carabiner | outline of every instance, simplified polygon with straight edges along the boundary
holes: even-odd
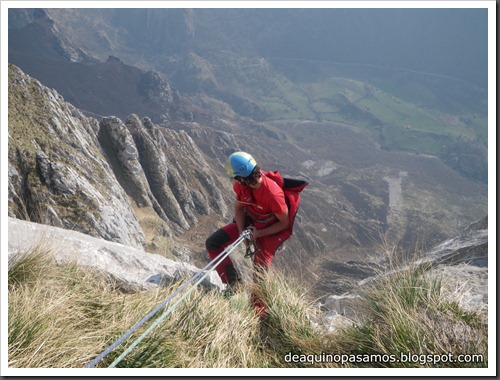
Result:
[[[251,243],[246,247],[246,251],[244,255],[245,258],[250,258],[258,252],[261,251],[255,243]],[[253,251],[252,249],[253,246]]]
[[[244,256],[245,258],[249,258],[251,257],[260,250],[256,244],[255,243],[253,238],[253,234],[251,229],[246,229],[242,232],[241,236],[243,236],[248,242]],[[252,247],[253,245],[253,249],[252,251]]]

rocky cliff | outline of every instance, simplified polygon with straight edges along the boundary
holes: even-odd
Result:
[[[391,270],[391,265],[385,260],[377,262],[356,262],[352,261],[345,266],[350,269],[344,272],[344,277],[351,275],[351,282],[343,281],[344,286],[342,294],[333,294],[326,297],[318,305],[324,312],[325,321],[322,322],[334,330],[335,324],[347,317],[351,317],[358,312],[360,293],[369,286],[389,275],[409,269],[418,269],[431,278],[437,279],[442,285],[442,296],[451,301],[457,302],[463,309],[488,315],[488,217],[486,217],[472,224],[460,234],[436,245],[426,252],[421,253],[418,258],[411,259],[407,265],[400,264],[396,269]]]
[[[8,18],[20,28],[8,29],[16,49],[9,48],[9,61],[22,63],[22,70],[9,64],[8,129],[8,212],[10,225],[25,226],[21,219],[65,229],[50,235],[61,255],[84,263],[105,263],[100,269],[112,269],[112,275],[131,286],[152,282],[159,283],[177,270],[154,271],[165,264],[164,259],[146,257],[144,252],[157,253],[177,260],[205,262],[203,241],[214,228],[232,218],[230,182],[223,178],[222,162],[234,149],[251,150],[265,170],[279,170],[285,175],[304,178],[311,183],[304,195],[293,236],[276,258],[275,264],[307,278],[322,296],[330,294],[324,306],[337,312],[358,299],[355,293],[344,294],[366,281],[372,281],[386,263],[370,258],[384,256],[385,244],[401,244],[406,251],[420,243],[436,247],[421,261],[434,272],[458,279],[457,286],[472,285],[464,290],[464,305],[487,305],[487,222],[453,239],[458,230],[486,214],[488,192],[484,184],[471,182],[445,166],[438,157],[383,150],[354,125],[320,120],[279,120],[257,121],[264,113],[247,99],[238,97],[221,85],[215,98],[200,94],[185,99],[162,75],[128,65],[108,53],[117,41],[113,40],[114,28],[101,33],[103,61],[98,61],[66,39],[44,10],[40,14],[28,12],[18,19]],[[158,66],[177,67],[172,78],[182,77],[186,87],[195,85],[212,90],[219,78],[213,69],[226,70],[193,53],[184,62],[178,63],[179,56],[163,58]],[[247,70],[238,70],[238,82],[254,80]],[[9,245],[31,235],[21,229],[16,238],[9,237]],[[80,250],[91,241],[94,247]],[[153,36],[155,27],[145,34]]]
[[[171,260],[160,255],[146,252],[140,249],[94,237],[75,231],[34,223],[13,218],[8,218],[8,244],[9,264],[37,250],[53,255],[57,263],[72,263],[84,268],[98,271],[114,282],[119,289],[126,292],[135,292],[143,290],[149,290],[175,281],[189,278],[198,273],[200,269],[188,263]],[[199,284],[208,288],[223,289],[224,286],[216,273],[211,271]],[[207,273],[202,271],[202,275]]]
[[[230,202],[230,184],[211,193],[212,185],[203,183],[223,176],[222,165],[228,154],[237,149],[250,151],[265,170],[281,170],[284,175],[305,178],[310,184],[303,200],[289,251],[316,269],[328,266],[331,260],[350,260],[381,253],[382,240],[401,245],[411,251],[418,241],[430,246],[457,233],[487,212],[487,189],[484,184],[471,181],[446,166],[438,157],[387,149],[386,141],[361,131],[365,122],[376,125],[375,135],[384,135],[391,141],[427,141],[424,145],[454,147],[446,142],[458,130],[467,131],[463,123],[482,124],[482,117],[432,116],[432,124],[443,117],[432,129],[432,133],[422,133],[430,121],[424,114],[401,115],[402,120],[418,120],[419,125],[382,128],[385,119],[374,119],[368,109],[390,109],[398,115],[405,109],[398,94],[379,97],[385,91],[363,82],[325,78],[319,81],[326,92],[319,99],[311,89],[317,85],[309,83],[304,87],[291,83],[281,71],[278,62],[267,60],[255,51],[255,33],[250,33],[255,24],[242,19],[244,13],[230,11],[226,15],[233,24],[213,23],[223,15],[216,11],[125,9],[36,9],[9,9],[9,61],[46,86],[54,89],[85,115],[99,119],[98,144],[114,148],[108,137],[115,130],[130,130],[143,171],[132,182],[117,160],[133,153],[108,152],[105,156],[127,195],[145,206],[134,210],[151,250],[171,249],[171,234],[181,234],[184,241],[202,252],[204,238],[225,213],[216,206],[218,193]],[[153,133],[148,137],[128,119],[133,113],[147,131],[148,118],[161,131],[170,145],[163,153],[168,161],[167,189],[163,174],[153,173],[164,164],[147,167],[141,145],[162,144]],[[184,142],[197,147],[215,175],[209,175],[185,154],[181,157],[175,151],[184,147]],[[254,14],[259,34],[269,41],[269,32],[277,27]],[[184,170],[197,180],[191,193],[182,191]],[[401,92],[416,95],[410,81],[396,81]],[[423,102],[435,105],[433,89],[424,86]],[[234,35],[235,20],[244,21],[246,33]],[[449,101],[455,97],[443,96],[443,87],[434,82],[439,100]],[[358,103],[357,98],[380,103],[381,107]],[[488,165],[481,160],[468,169],[480,166],[482,174]],[[469,110],[472,100],[468,98],[458,109]],[[390,85],[363,69],[364,75]],[[468,150],[463,159],[473,164]],[[67,54],[80,49],[86,55]],[[294,262],[285,256],[282,263]],[[455,126],[447,134],[449,122]],[[200,195],[210,195],[201,203]],[[453,95],[462,93],[453,87]],[[167,140],[179,137],[175,144]]]
[[[116,117],[106,117],[100,120],[85,116],[56,92],[45,87],[13,65],[9,66],[9,216],[79,231],[97,237],[141,248],[152,242],[148,237],[148,228],[152,229],[151,234],[169,238],[180,234],[198,223],[199,218],[212,213],[221,217],[227,216],[228,210],[221,191],[225,187],[211,170],[206,158],[187,133],[156,126],[147,117],[142,120],[131,114],[124,122]]]
[[[131,114],[127,117],[108,116],[97,119],[86,115],[58,94],[11,64],[9,73],[9,215],[78,231],[174,257],[206,257],[192,252],[202,253],[204,240],[217,224],[227,222],[232,216],[230,183],[224,177],[222,167],[226,156],[236,149],[250,149],[264,169],[279,170],[286,176],[300,177],[310,181],[286,254],[277,255],[276,263],[294,271],[304,263],[319,276],[319,287],[335,291],[337,279],[331,272],[349,271],[349,261],[380,253],[380,237],[394,242],[424,237],[429,245],[453,235],[457,226],[483,215],[483,189],[460,178],[433,158],[380,151],[364,137],[348,126],[331,124],[295,123],[305,134],[300,148],[274,127],[238,117],[221,103],[207,102],[212,117],[197,121],[190,118],[168,118],[161,124],[155,124],[152,119]],[[179,105],[181,111],[200,117],[196,107],[184,110],[174,90],[160,81],[150,90],[172,107]],[[318,129],[324,134],[321,145],[308,140]],[[363,152],[362,156],[352,154],[350,147],[355,145]],[[323,149],[333,160],[320,159]],[[333,260],[344,260],[339,266]]]
[[[9,215],[41,222],[69,229],[76,229],[94,236],[98,236],[140,248],[145,242],[145,237],[138,223],[126,194],[119,184],[98,143],[97,136],[100,127],[97,120],[85,117],[73,106],[65,102],[59,94],[43,86],[37,81],[24,74],[17,67],[10,65],[9,73]]]

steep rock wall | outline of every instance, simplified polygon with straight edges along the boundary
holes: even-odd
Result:
[[[13,65],[9,65],[9,216],[78,231],[94,236],[136,247],[145,247],[146,238],[137,215],[137,209],[152,209],[159,219],[163,220],[162,235],[168,237],[179,235],[196,225],[200,217],[213,213],[226,218],[228,209],[220,190],[226,187],[213,172],[205,156],[185,131],[176,131],[155,125],[147,117],[141,121],[137,115],[130,115],[124,122],[115,116],[104,117],[100,121],[83,115],[79,110],[68,103],[55,91],[45,87]]]
[[[13,65],[9,66],[9,216],[35,221],[68,229],[74,229],[91,235],[137,247],[142,247],[145,241],[143,233],[138,223],[126,193],[120,185],[97,140],[98,123],[95,119],[84,117],[79,110],[68,103],[56,92],[43,86]]]

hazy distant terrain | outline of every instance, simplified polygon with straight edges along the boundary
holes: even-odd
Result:
[[[309,256],[316,267],[338,267],[332,262],[363,258],[368,254],[381,254],[383,243],[429,246],[455,234],[487,213],[487,154],[488,132],[487,107],[487,10],[480,9],[49,9],[9,9],[9,61],[57,92],[85,114],[98,118],[113,115],[124,120],[131,113],[150,118],[158,126],[187,133],[205,156],[214,176],[224,176],[220,165],[228,154],[237,148],[251,152],[265,169],[281,170],[286,176],[306,178],[311,184],[304,193],[294,238],[301,242],[293,253],[300,258]],[[185,240],[202,250],[204,238],[213,225],[205,219],[196,222],[186,233]],[[183,155],[168,151],[182,168]],[[220,220],[221,215],[213,215],[211,220]]]
[[[385,149],[437,155],[447,164],[471,179],[486,182],[487,112],[487,33],[486,10],[476,9],[154,9],[49,9],[48,13],[61,33],[76,47],[105,62],[111,54],[128,64],[161,72],[184,95],[198,96],[202,94],[225,101],[239,114],[260,121],[280,119],[323,120],[343,122],[362,127]],[[14,29],[10,51],[13,63],[18,60],[28,66],[32,65],[31,54],[47,60],[48,52],[38,54],[27,31]],[[22,17],[11,16],[13,26],[20,26]],[[71,96],[78,103],[83,94]],[[88,98],[87,103],[95,104],[97,100]],[[91,112],[90,104],[80,104]],[[96,103],[94,110],[103,111]],[[473,158],[466,163],[464,157]]]

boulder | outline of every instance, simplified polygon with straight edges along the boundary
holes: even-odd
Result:
[[[177,262],[156,254],[152,254],[129,246],[92,237],[78,232],[8,217],[8,247],[9,261],[14,260],[16,255],[28,252],[37,247],[42,247],[53,253],[57,263],[75,263],[80,266],[96,269],[116,280],[124,291],[136,291],[150,289],[183,278],[187,280],[201,270],[193,265],[182,262]],[[206,287],[222,290],[224,286],[216,273],[212,271],[200,284]]]

